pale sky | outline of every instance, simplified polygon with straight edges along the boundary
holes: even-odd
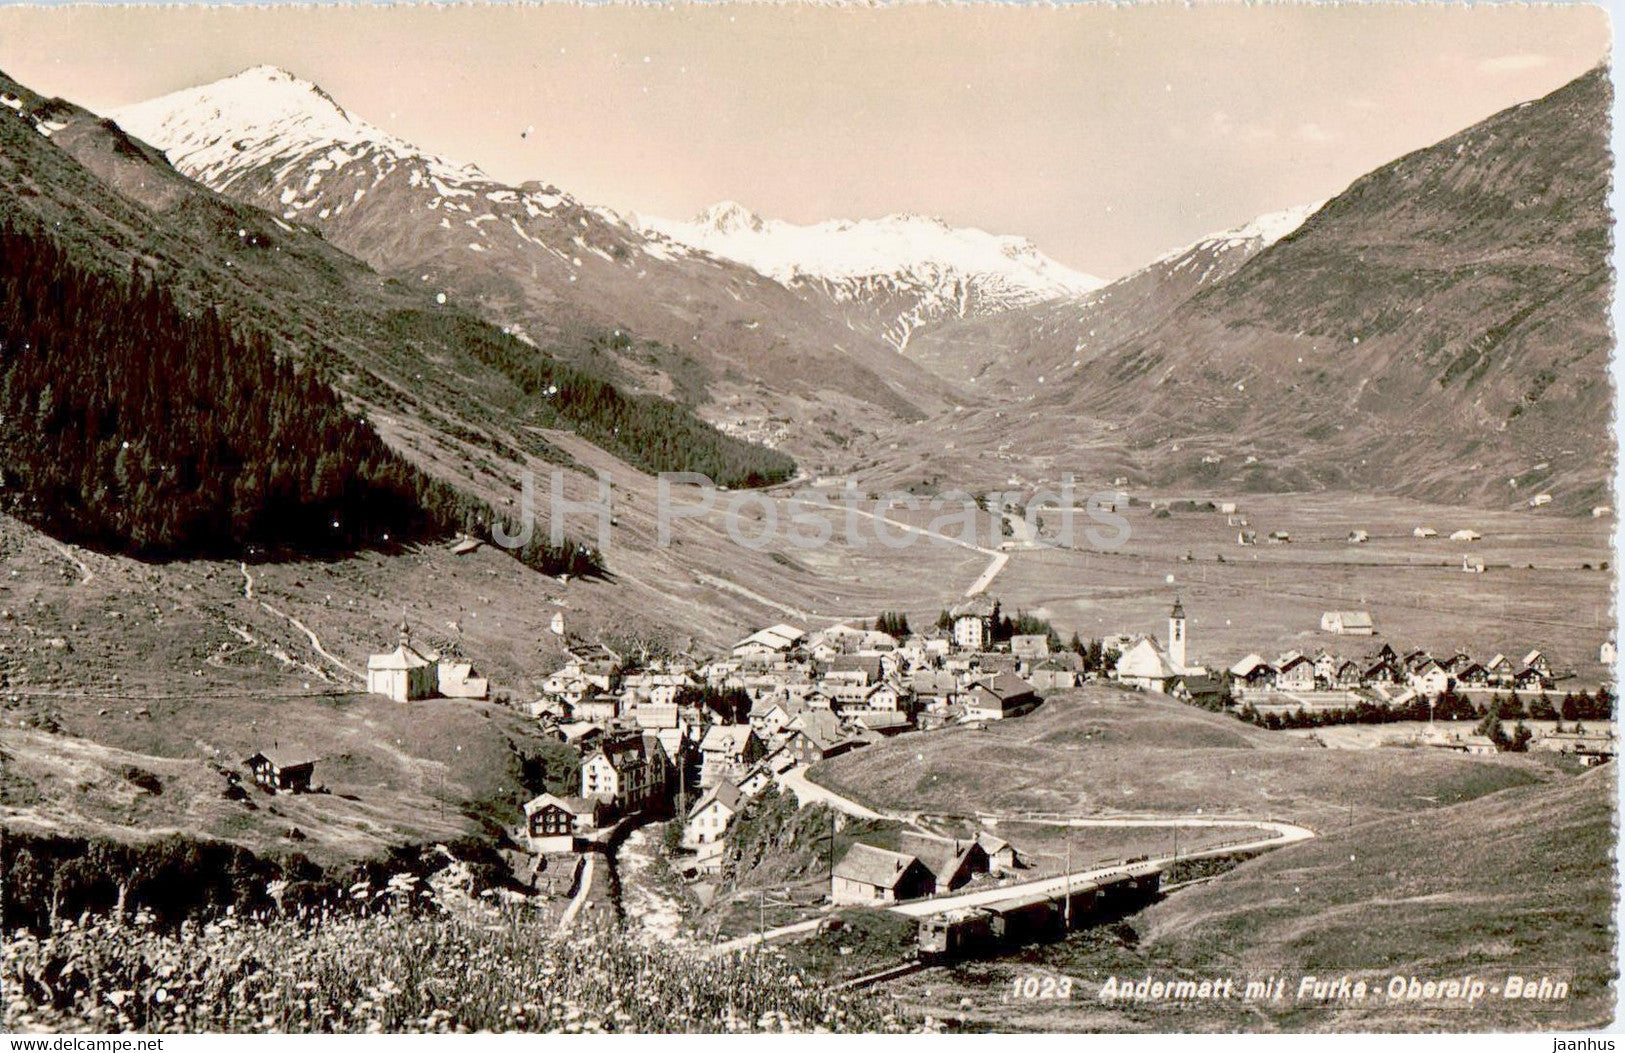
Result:
[[[1607,11],[1592,6],[1424,6],[1397,4],[1036,7],[918,3],[884,7],[704,4],[687,6],[103,7],[0,7],[0,69],[32,88],[101,111],[268,63],[317,82],[356,116],[506,181],[545,180],[590,203],[682,219],[723,198],[796,223],[914,211],[953,223],[1026,236],[1063,263],[1110,279],[1169,249],[1263,213],[1332,196],[1370,168],[1440,139],[1506,106],[1547,93],[1600,62],[1610,46]]]

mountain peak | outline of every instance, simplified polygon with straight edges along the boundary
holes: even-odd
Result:
[[[710,206],[699,213],[692,222],[695,227],[722,235],[745,231],[758,233],[764,229],[765,222],[762,217],[736,201],[725,200]]]
[[[186,131],[194,138],[216,129],[229,129],[234,138],[278,138],[288,141],[298,140],[351,142],[366,138],[383,138],[382,133],[352,116],[321,87],[281,67],[261,64],[216,81],[184,89],[115,111],[112,116],[123,128],[148,141],[174,140],[176,131]]]

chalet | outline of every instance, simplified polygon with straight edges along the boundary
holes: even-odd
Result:
[[[1315,689],[1315,662],[1309,657],[1297,652],[1289,652],[1276,663],[1277,673],[1275,680],[1275,687],[1287,691],[1307,691]]]
[[[1046,658],[1050,653],[1049,638],[1045,635],[1041,634],[1013,635],[1010,642],[1012,654],[1019,658],[1028,659]]]
[[[1321,621],[1321,630],[1339,635],[1358,635],[1365,636],[1374,635],[1375,631],[1372,617],[1368,611],[1328,611],[1323,614]]]
[[[1363,681],[1363,670],[1361,664],[1351,659],[1340,661],[1333,674],[1332,685],[1339,688],[1350,688],[1360,686]]]
[[[1439,659],[1440,664],[1452,677],[1456,676],[1461,669],[1473,663],[1470,655],[1464,651],[1457,651],[1449,655]]]
[[[1551,680],[1553,676],[1553,670],[1547,658],[1540,650],[1536,649],[1525,655],[1521,663],[1524,668],[1537,670],[1544,679]]]
[[[1513,686],[1516,690],[1542,693],[1553,686],[1553,679],[1549,674],[1534,666],[1529,666],[1518,672],[1513,680]]]
[[[433,697],[438,687],[438,661],[419,652],[411,646],[409,626],[403,622],[399,628],[399,640],[397,648],[389,653],[369,656],[367,671],[367,690],[369,694],[383,695],[399,702],[407,702]]]
[[[1317,686],[1328,687],[1336,681],[1336,671],[1341,662],[1340,658],[1323,649],[1318,649],[1313,658],[1315,665],[1315,675]]]
[[[1416,650],[1406,654],[1403,658],[1402,663],[1407,670],[1414,672],[1420,667],[1435,660],[1428,650]]]
[[[664,749],[654,735],[635,731],[603,737],[592,752],[583,758],[581,769],[582,796],[603,802],[617,815],[628,815],[642,810],[665,799],[669,764]]]
[[[1016,870],[1020,865],[1020,860],[1013,846],[992,834],[985,831],[978,835],[977,841],[982,847],[988,858],[990,871],[999,872]]]
[[[550,793],[543,793],[525,804],[526,832],[532,850],[545,853],[573,851],[576,835],[592,831],[598,828],[606,818],[607,808],[602,801],[579,797],[560,797]]]
[[[967,720],[1000,719],[1022,715],[1038,705],[1040,700],[1030,684],[1013,674],[1000,673],[989,681],[972,684],[962,696]]]
[[[906,712],[911,708],[910,701],[906,688],[894,681],[882,681],[872,685],[861,700],[860,707],[867,710],[889,712]]]
[[[1449,689],[1452,683],[1450,675],[1438,661],[1430,658],[1411,666],[1410,683],[1417,694],[1429,697],[1437,697]]]
[[[1418,526],[1413,529],[1413,537],[1419,539],[1429,539],[1437,537],[1437,531],[1433,528],[1422,526]]]
[[[269,793],[310,793],[315,759],[307,756],[287,753],[277,750],[258,752],[246,759],[245,764],[257,785]]]
[[[1366,658],[1362,663],[1364,667],[1360,678],[1366,683],[1390,685],[1402,682],[1406,678],[1398,658],[1390,651],[1386,654],[1382,652]]]
[[[850,750],[854,744],[833,714],[821,711],[814,713],[808,713],[788,735],[783,747],[798,766],[809,765]]]
[[[714,725],[707,730],[700,744],[702,764],[701,775],[701,786],[707,788],[717,785],[725,778],[736,779],[744,775],[752,765],[767,753],[761,740],[748,725]]]
[[[899,849],[914,855],[932,874],[934,881],[933,894],[940,894],[960,888],[969,883],[975,876],[988,873],[991,869],[988,853],[978,840],[949,839],[916,832],[905,832],[900,839]]]
[[[930,870],[915,856],[886,850],[859,842],[854,844],[832,870],[831,902],[836,905],[886,903],[915,899],[932,893],[936,881]]]
[[[795,715],[807,708],[805,703],[791,703],[787,701],[779,701],[771,697],[765,697],[754,702],[748,714],[748,724],[764,741],[771,740],[780,733]]]
[[[1498,653],[1483,665],[1488,675],[1488,682],[1490,686],[1504,686],[1511,683],[1516,671],[1511,662],[1504,654]]]
[[[743,806],[744,796],[734,782],[724,779],[711,788],[690,810],[683,831],[683,845],[693,847],[718,841],[723,837],[732,819]]]
[[[982,651],[992,640],[992,621],[995,610],[995,602],[984,595],[976,595],[951,608],[950,615],[955,646],[964,651]]]
[[[1489,674],[1487,669],[1478,662],[1468,661],[1454,670],[1453,675],[1457,682],[1468,687],[1489,687]]]
[[[1454,532],[1449,536],[1449,540],[1456,542],[1474,542],[1482,540],[1482,536],[1479,532],[1469,529],[1462,529]]]
[[[1275,680],[1276,669],[1259,654],[1251,653],[1240,660],[1230,667],[1229,673],[1246,688],[1256,689],[1271,686]]]

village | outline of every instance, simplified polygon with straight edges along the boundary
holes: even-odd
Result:
[[[806,779],[812,766],[887,738],[1019,718],[1053,695],[1091,681],[1230,713],[1272,729],[1412,720],[1414,744],[1465,753],[1535,748],[1570,754],[1582,764],[1599,764],[1616,754],[1605,683],[1595,697],[1574,694],[1575,671],[1555,669],[1541,650],[1476,660],[1466,653],[1401,652],[1387,642],[1354,658],[1326,647],[1267,658],[1253,652],[1227,665],[1210,665],[1195,657],[1184,602],[1174,598],[1163,636],[1141,632],[1065,644],[1047,623],[1020,613],[1012,619],[991,596],[974,595],[949,608],[926,631],[912,631],[904,614],[884,613],[868,627],[843,623],[812,631],[782,622],[751,632],[722,656],[624,655],[604,644],[565,635],[565,662],[539,682],[537,697],[522,704],[530,718],[578,762],[579,779],[524,801],[510,835],[533,859],[524,869],[533,887],[580,889],[583,857],[614,850],[630,832],[651,821],[677,821],[676,864],[692,881],[714,876],[728,864],[728,831],[752,799],[771,786],[804,803],[833,803],[855,816],[867,813]],[[827,903],[877,905],[938,895],[1017,874],[1024,866],[1016,847],[986,831],[954,838],[911,827],[891,847],[855,842],[829,867]],[[367,691],[406,704],[431,697],[485,699],[491,688],[468,661],[419,651],[403,622],[395,649],[369,658]],[[245,762],[256,784],[271,792],[310,792],[316,759],[262,751]],[[1318,630],[1345,643],[1374,639],[1378,629],[1366,611],[1328,611]],[[1502,717],[1520,729],[1518,737],[1485,725]],[[1598,649],[1603,666],[1612,663],[1610,640]],[[563,884],[543,882],[543,875],[565,875]]]

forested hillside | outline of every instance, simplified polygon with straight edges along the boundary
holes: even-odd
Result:
[[[135,272],[123,280],[82,269],[49,237],[0,224],[0,439],[8,453],[0,499],[7,510],[62,539],[148,558],[242,554],[252,546],[272,554],[320,553],[429,538],[489,523],[489,509],[445,484],[431,479],[387,448],[371,428],[351,415],[310,366],[298,370],[272,353],[260,336],[235,332],[216,311],[183,311],[165,290]],[[598,557],[575,546],[529,551],[527,561],[549,572],[593,570]]]

